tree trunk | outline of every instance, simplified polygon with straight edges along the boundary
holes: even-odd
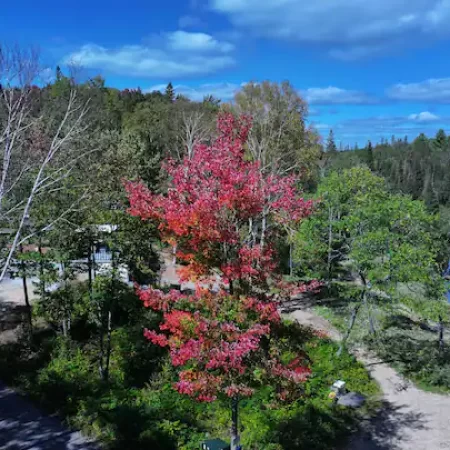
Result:
[[[328,249],[327,270],[327,285],[328,293],[330,294],[331,289],[332,269],[332,214],[333,212],[331,206],[329,209],[329,220],[328,241]]]
[[[92,263],[93,275],[93,279],[97,278],[96,277],[96,267],[95,250],[95,244],[93,245],[94,249],[93,247],[94,252],[93,250],[92,254]]]
[[[38,239],[38,249],[40,257],[39,260],[39,268],[40,286],[40,290],[41,300],[44,299],[45,294],[45,290],[44,269],[44,264],[42,246],[42,238],[40,233],[39,232]]]
[[[63,336],[66,337],[68,336],[68,332],[66,318],[63,318],[62,320],[62,324]]]
[[[103,378],[106,383],[109,379],[109,368],[110,364],[111,348],[111,336],[112,332],[111,319],[111,310],[108,311],[107,328],[106,353],[106,361],[105,361]]]
[[[367,299],[366,293],[364,293],[363,298],[363,302],[366,308],[368,316],[369,324],[369,330],[371,335],[375,335],[376,333],[372,315],[371,306]]]
[[[91,243],[89,243],[88,254],[88,287],[90,304],[92,304],[93,298],[93,281],[92,272],[93,268],[92,259],[92,247]]]
[[[26,265],[24,259],[22,259],[21,263],[22,277],[24,297],[27,312],[28,332],[31,340],[33,334],[32,313],[32,308],[29,300],[29,296],[27,284],[26,269]],[[23,256],[23,246],[21,245],[19,246],[21,255]]]
[[[355,306],[352,312],[350,323],[347,331],[346,334],[342,340],[339,348],[337,354],[338,358],[342,353],[343,349],[345,348],[346,342],[347,342],[349,338],[354,325],[360,308],[360,305],[356,305],[358,306]]]
[[[237,450],[240,446],[240,439],[238,427],[238,413],[239,399],[235,396],[231,401],[231,413],[232,419],[231,434],[231,450]]]
[[[293,275],[293,248],[292,239],[291,242],[289,244],[289,271],[291,278]]]
[[[443,320],[441,315],[439,315],[439,350],[440,352],[443,351],[444,347],[444,327]]]
[[[265,212],[263,212],[263,215],[261,227],[260,244],[261,251],[262,253],[265,243],[265,237],[267,225],[267,220]]]

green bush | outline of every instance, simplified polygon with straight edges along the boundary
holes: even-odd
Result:
[[[92,363],[80,349],[72,349],[69,343],[62,338],[59,338],[50,362],[47,366],[38,372],[34,394],[39,396],[40,401],[57,411],[68,416],[76,414],[79,402],[85,398],[96,396],[97,386],[99,381]]]
[[[84,342],[75,342],[60,338],[52,339],[52,359],[41,359],[40,366],[32,365],[29,371],[23,361],[14,359],[15,354],[8,354],[14,366],[25,368],[16,380],[20,386],[50,410],[60,412],[70,424],[100,439],[110,449],[198,450],[200,442],[209,436],[229,440],[230,412],[229,402],[199,403],[173,390],[173,382],[178,378],[167,360],[166,352],[148,343],[142,336],[142,326],[120,326],[113,332],[110,377],[109,384],[99,378],[97,363],[98,350],[97,341],[91,338]],[[248,450],[275,450],[292,449],[325,450],[333,446],[337,440],[343,440],[356,425],[359,415],[353,411],[334,406],[328,395],[331,384],[338,379],[345,379],[349,388],[370,397],[377,397],[378,388],[361,365],[345,351],[340,358],[336,357],[337,345],[328,340],[316,337],[313,332],[294,323],[285,322],[276,329],[271,345],[278,348],[282,360],[290,361],[294,355],[301,353],[307,355],[313,374],[299,391],[296,401],[284,403],[276,398],[275,386],[261,385],[253,397],[240,401],[240,421],[242,444]]]

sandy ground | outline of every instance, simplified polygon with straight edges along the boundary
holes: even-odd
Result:
[[[4,279],[0,285],[0,303],[13,303],[21,306],[25,304],[24,297],[23,284],[22,279],[15,278],[17,279]],[[37,281],[37,279],[28,279],[27,284],[28,292],[30,300],[36,298],[33,292],[35,288],[32,281]]]
[[[394,369],[371,355],[359,350],[354,353],[360,361],[364,363],[374,379],[378,382],[383,392],[383,406],[376,418],[369,421],[363,425],[363,431],[354,437],[350,444],[345,450],[450,450],[450,396],[441,395],[422,391],[399,375]],[[318,329],[327,331],[331,338],[338,340],[341,338],[340,333],[331,326],[329,322],[316,314],[307,305],[299,303],[289,305],[286,314],[300,323]]]

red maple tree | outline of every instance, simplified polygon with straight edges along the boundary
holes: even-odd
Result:
[[[257,366],[268,380],[277,380],[280,398],[287,398],[292,390],[307,378],[310,372],[301,355],[284,364],[279,361],[277,348],[270,341],[271,330],[280,320],[275,296],[268,294],[273,283],[282,288],[281,277],[277,274],[276,251],[269,245],[271,235],[287,223],[297,222],[312,212],[313,202],[304,200],[297,188],[298,180],[293,176],[264,175],[258,163],[249,160],[244,149],[251,123],[248,117],[237,118],[230,114],[219,115],[217,136],[210,145],[198,144],[193,153],[179,162],[168,160],[164,167],[169,177],[169,187],[164,194],[151,193],[142,183],[126,183],[131,215],[158,222],[161,238],[175,247],[177,257],[185,265],[178,271],[182,280],[193,280],[197,282],[195,293],[185,293],[175,290],[165,293],[157,288],[137,289],[145,306],[163,313],[160,332],[145,330],[145,336],[155,344],[169,349],[173,367],[179,368],[179,380],[175,386],[178,391],[202,401],[214,401],[219,395],[233,398],[232,449],[237,446],[237,403],[239,398],[252,395],[253,391],[252,377]],[[297,286],[297,291],[317,288],[317,282],[306,286]]]

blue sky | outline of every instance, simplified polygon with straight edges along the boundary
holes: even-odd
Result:
[[[287,78],[310,103],[310,120],[325,137],[332,127],[337,139],[345,144],[365,144],[369,138],[375,141],[393,135],[414,137],[422,131],[431,136],[441,127],[450,132],[450,59],[447,54],[450,38],[450,0],[379,0],[375,2],[355,0],[226,0],[106,1],[102,0],[69,2],[46,0],[42,2],[22,0],[19,8],[8,1],[0,11],[0,42],[39,46],[45,64],[53,69],[56,64],[77,63],[88,74],[100,74],[105,77],[108,85],[120,88],[141,87],[144,91],[158,88],[172,81],[178,91],[197,100],[210,93],[228,101],[243,82],[264,80],[281,81]]]

